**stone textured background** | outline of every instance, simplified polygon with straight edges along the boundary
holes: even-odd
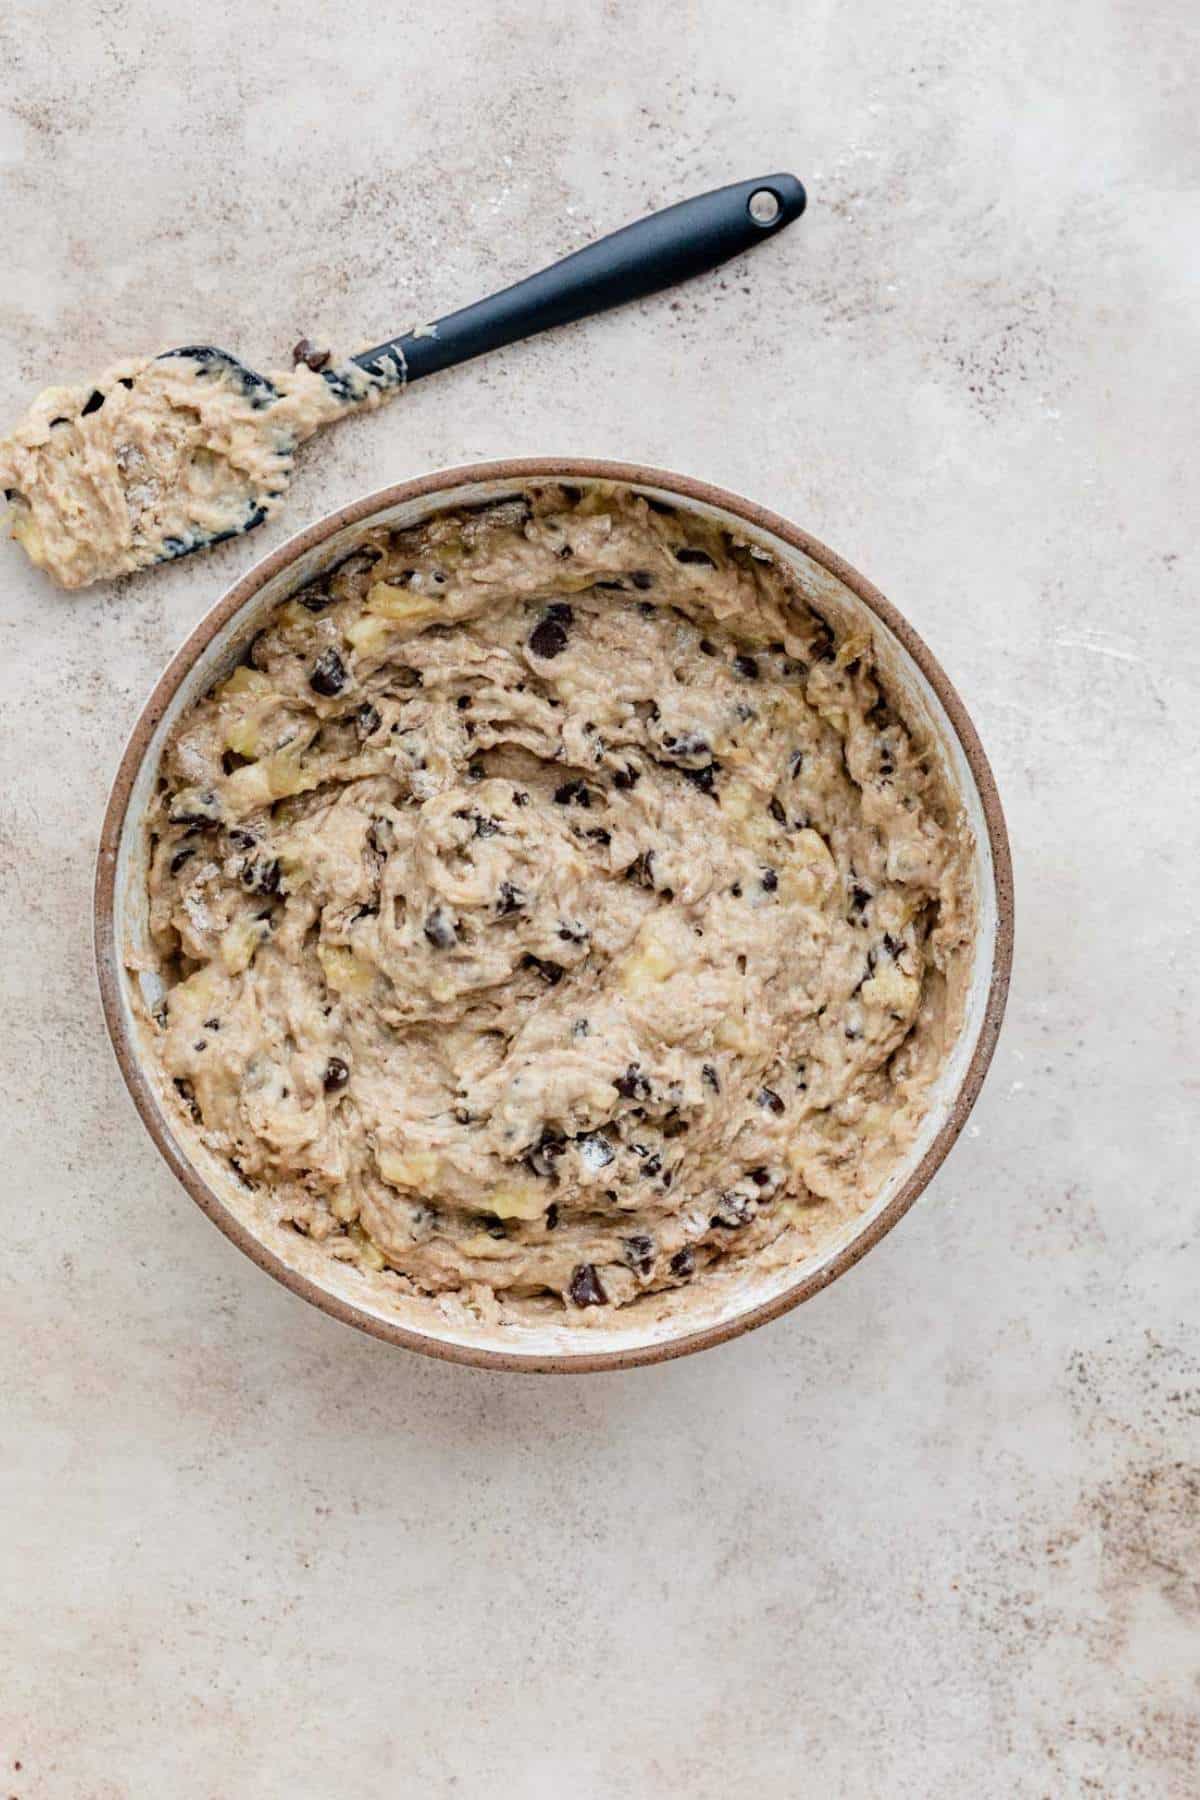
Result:
[[[266,0],[11,0],[0,17],[3,417],[52,377],[83,378],[120,353],[212,338],[267,366],[303,331],[352,347],[470,299],[653,207],[732,178],[792,166],[810,183],[810,214],[781,242],[687,290],[427,382],[384,416],[350,423],[309,451],[285,520],[206,559],[64,599],[0,544],[4,1189],[0,1307],[0,1793],[24,1800],[324,1800],[329,1795],[691,1800],[1195,1795],[1200,1744],[1200,1337],[1197,1330],[1197,680],[1197,13],[1190,0],[935,0],[927,5],[768,0],[459,0],[457,6]],[[681,1365],[571,1381],[488,1375],[424,1362],[340,1328],[260,1276],[205,1221],[161,1167],[119,1085],[94,994],[88,909],[98,819],[125,734],[168,655],[227,583],[288,532],[366,489],[441,463],[540,450],[647,458],[734,486],[794,517],[866,571],[915,620],[973,707],[1008,807],[1018,874],[1018,962],[1007,1027],[975,1120],[920,1206],[862,1266],[788,1320]]]

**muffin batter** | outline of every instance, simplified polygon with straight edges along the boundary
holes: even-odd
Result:
[[[169,746],[151,822],[151,929],[167,991],[155,1025],[157,1055],[194,1127],[281,1220],[410,1293],[455,1293],[490,1313],[551,1303],[582,1319],[741,1258],[800,1259],[869,1202],[915,1129],[955,1029],[972,913],[967,831],[936,762],[897,715],[874,670],[869,634],[839,640],[771,560],[703,520],[617,489],[547,486],[401,534],[375,533],[345,563],[280,607],[238,668],[182,721]]]
[[[299,444],[353,407],[377,404],[397,391],[401,370],[372,378],[353,365],[319,372],[301,361],[294,370],[261,377],[222,353],[200,347],[154,359],[133,359],[112,368],[94,383],[45,389],[10,435],[0,440],[0,485],[11,508],[11,531],[31,559],[63,587],[76,588],[188,553],[259,524],[280,506]]]

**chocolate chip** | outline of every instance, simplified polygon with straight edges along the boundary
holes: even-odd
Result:
[[[759,675],[759,666],[754,657],[747,654],[740,654],[734,657],[733,667],[736,673],[744,679],[753,680],[757,679]]]
[[[652,572],[645,570],[636,570],[631,572],[630,578],[634,587],[642,591],[648,590],[654,586],[654,578]]]
[[[590,1306],[607,1304],[607,1297],[594,1266],[590,1263],[578,1265],[573,1272],[569,1284],[569,1298],[575,1306],[582,1308]]]
[[[524,1161],[533,1172],[545,1178],[557,1177],[555,1165],[566,1149],[566,1141],[563,1134],[545,1126],[539,1139],[525,1154]]]
[[[559,601],[550,603],[546,608],[546,616],[568,629],[574,622],[574,611],[572,606],[566,602]]]
[[[787,820],[785,810],[777,797],[773,796],[768,805],[769,814],[778,824],[786,826]]]
[[[468,765],[467,772],[468,777],[471,781],[476,782],[481,781],[485,775],[485,768],[482,762],[475,760]]]
[[[762,1187],[769,1185],[771,1180],[770,1171],[764,1167],[759,1167],[749,1171],[749,1177],[757,1186]]]
[[[851,915],[862,917],[872,897],[871,892],[860,885],[856,884],[851,888],[850,903]]]
[[[198,1123],[202,1122],[202,1114],[190,1082],[184,1078],[173,1078],[173,1085],[180,1097],[185,1103],[193,1119]]]
[[[712,1064],[705,1063],[702,1067],[701,1072],[702,1078],[713,1091],[719,1094],[721,1090],[719,1078],[716,1068]]]
[[[567,646],[568,636],[566,628],[554,618],[548,616],[539,621],[531,634],[529,641],[529,649],[540,659],[551,659],[562,653]]]
[[[326,609],[332,602],[333,596],[324,584],[323,581],[311,584],[296,595],[297,601],[311,613],[316,614]]]
[[[185,847],[176,851],[169,861],[169,873],[175,876],[188,860],[195,854],[191,847]]]
[[[556,788],[553,798],[557,805],[575,805],[586,809],[590,808],[592,796],[589,789],[583,781],[576,779],[563,784]]]
[[[251,891],[266,895],[271,895],[279,892],[281,872],[280,861],[276,858],[262,857],[245,861],[240,871],[240,878],[243,885]]]
[[[302,337],[294,346],[292,350],[293,367],[303,364],[314,372],[320,372],[330,363],[331,351],[318,349],[308,337]]]
[[[629,765],[618,769],[613,773],[613,783],[616,788],[623,791],[631,790],[636,785],[640,778],[640,771]]]
[[[800,773],[804,763],[805,753],[801,748],[792,752],[789,759],[789,772],[791,779],[796,779]]]
[[[560,921],[557,931],[557,935],[560,940],[576,944],[586,943],[591,935],[586,926],[577,921],[573,922]]]
[[[622,1258],[629,1267],[647,1276],[652,1272],[655,1248],[653,1239],[645,1233],[638,1233],[622,1240]]]
[[[651,1082],[642,1072],[639,1064],[631,1062],[624,1074],[615,1079],[613,1084],[621,1096],[626,1099],[648,1099],[651,1093]]]
[[[482,1214],[482,1222],[488,1235],[494,1239],[501,1239],[508,1236],[506,1223],[494,1213]]]
[[[753,1202],[749,1196],[740,1193],[736,1190],[729,1190],[721,1195],[711,1219],[712,1226],[731,1230],[740,1229],[751,1223],[754,1215]]]
[[[500,827],[498,820],[489,815],[473,814],[474,834],[475,838],[486,838],[499,833]]]
[[[826,621],[814,612],[813,617],[817,627],[816,635],[810,648],[810,654],[814,661],[823,662],[833,661],[835,652],[835,641],[833,633]]]
[[[585,837],[603,847],[611,845],[611,834],[606,828],[598,827],[586,830]]]
[[[693,1249],[689,1246],[685,1246],[671,1257],[669,1266],[672,1273],[678,1278],[685,1279],[691,1276],[695,1269],[695,1258]]]
[[[128,391],[133,388],[134,382],[132,378],[119,378],[119,385]]]
[[[782,1115],[785,1110],[785,1105],[778,1093],[764,1086],[759,1091],[756,1097],[758,1105],[776,1115]]]
[[[643,1165],[642,1172],[647,1179],[652,1179],[658,1176],[662,1169],[662,1157],[657,1153],[653,1153],[647,1157]]]
[[[898,960],[903,947],[902,943],[885,932],[883,939],[883,945],[889,956],[894,960]]]
[[[241,850],[249,850],[256,844],[258,840],[255,834],[243,828],[233,828],[228,833],[228,838],[231,845],[235,848]]]
[[[775,892],[778,888],[778,876],[775,868],[767,867],[761,871],[760,880],[763,891],[768,892]]]
[[[662,740],[663,747],[673,758],[692,758],[711,755],[711,746],[708,739],[702,734],[697,732],[688,732],[677,734],[664,732]]]
[[[523,909],[527,904],[527,897],[519,887],[506,880],[501,883],[497,894],[496,911],[499,916],[508,916]]]
[[[556,962],[531,955],[526,955],[522,960],[522,967],[534,969],[549,986],[557,985],[565,972],[564,967]]]
[[[559,1210],[557,1204],[552,1202],[546,1209],[545,1218],[545,1223],[547,1231],[552,1231],[557,1228],[559,1221]]]
[[[329,1093],[346,1087],[350,1077],[349,1067],[343,1059],[333,1056],[328,1059],[323,1077],[323,1088]]]
[[[324,697],[333,697],[342,691],[348,678],[346,669],[337,651],[331,648],[323,652],[317,660],[309,677],[309,685],[318,694]]]
[[[176,796],[168,811],[169,823],[197,828],[209,827],[219,822],[221,814],[220,802],[212,790],[199,791],[187,790]]]
[[[582,1135],[576,1140],[581,1158],[587,1167],[593,1170],[598,1170],[611,1164],[615,1158],[615,1151],[609,1139],[600,1131]]]
[[[711,796],[714,796],[715,776],[722,766],[715,760],[700,769],[682,768],[678,771],[682,776],[700,791]]]
[[[698,646],[701,652],[707,656],[715,656],[719,653],[717,647],[709,638],[701,638]]]
[[[528,792],[522,790],[514,789],[513,794],[513,802],[515,806],[522,808],[528,805],[530,801],[530,796]]]
[[[382,722],[381,716],[377,708],[368,702],[359,706],[355,715],[356,730],[361,740],[366,741],[378,730]]]
[[[676,560],[682,564],[708,567],[713,569],[716,565],[713,558],[706,551],[688,546],[679,547],[674,553]]]
[[[447,910],[440,905],[434,907],[426,917],[423,928],[426,939],[435,947],[441,949],[450,949],[457,941],[457,932],[455,924]]]
[[[220,1029],[221,1023],[220,1019],[216,1017],[212,1017],[202,1021],[204,1029],[211,1031],[216,1031]]]
[[[624,871],[625,878],[642,887],[652,889],[655,885],[653,872],[655,859],[654,850],[643,850]]]
[[[466,710],[471,705],[471,696],[465,694],[459,696],[456,700],[456,706],[458,710]]]
[[[105,402],[105,396],[99,389],[94,389],[81,410],[81,416],[88,416],[100,410]]]

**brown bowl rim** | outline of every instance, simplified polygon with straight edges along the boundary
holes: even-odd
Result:
[[[537,1373],[587,1373],[660,1363],[723,1343],[787,1313],[841,1276],[882,1239],[913,1205],[947,1155],[974,1106],[998,1040],[1010,982],[1014,931],[1013,878],[1008,836],[997,786],[976,729],[954,685],[915,629],[881,592],[841,557],[784,517],[725,488],[657,467],[609,460],[555,456],[493,460],[439,469],[375,491],[343,506],[280,545],[236,582],[192,630],[157,682],[142,709],[121,757],[104,815],[94,885],[94,943],[102,1007],[122,1078],[154,1144],[182,1186],[212,1222],[261,1269],[330,1316],[389,1343],[443,1360],[494,1370]],[[990,847],[997,902],[997,922],[988,995],[975,1048],[947,1116],[921,1160],[886,1206],[831,1258],[774,1297],[731,1319],[646,1346],[570,1355],[511,1352],[445,1341],[376,1316],[289,1267],[235,1216],[179,1150],[167,1130],[121,1008],[119,950],[114,909],[117,854],[134,782],[154,731],[188,671],[217,632],[280,571],[339,531],[383,510],[466,484],[578,478],[658,488],[690,501],[719,508],[801,551],[852,591],[895,635],[932,686],[959,740],[980,796]]]

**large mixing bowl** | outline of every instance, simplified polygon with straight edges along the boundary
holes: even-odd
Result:
[[[369,495],[314,525],[273,552],[234,586],[194,630],[154,688],[124,751],[104,819],[95,890],[96,951],[103,1007],[119,1064],[138,1112],[168,1165],[211,1220],[261,1268],[331,1315],[395,1344],[440,1357],[493,1368],[579,1372],[649,1363],[705,1348],[779,1316],[834,1280],[884,1236],[916,1200],[957,1138],[979,1091],[999,1033],[1010,971],[1013,923],[1011,867],[1000,800],[977,734],[954,687],[911,625],[847,563],[787,521],[732,493],[665,471],[609,462],[539,459],[480,464],[438,472]],[[371,526],[409,527],[449,508],[480,503],[549,478],[577,484],[614,481],[714,520],[768,551],[793,574],[802,593],[838,627],[869,628],[891,694],[939,755],[973,836],[976,923],[963,1018],[915,1140],[869,1207],[807,1260],[790,1267],[720,1266],[687,1288],[573,1320],[561,1315],[521,1324],[486,1324],[438,1301],[398,1295],[380,1276],[331,1259],[318,1244],[272,1222],[258,1195],[244,1188],[181,1117],[152,1054],[147,1022],[154,978],[131,973],[126,953],[148,945],[145,819],[166,741],[180,716],[231,670],[268,614],[301,586],[344,557]]]

